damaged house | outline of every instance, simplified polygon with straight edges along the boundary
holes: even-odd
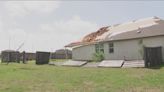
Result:
[[[142,19],[132,21],[130,22],[104,27],[101,28],[97,31],[87,35],[82,40],[68,44],[66,47],[71,47],[72,49],[72,59],[75,60],[80,60],[89,61],[93,59],[93,54],[100,51],[104,53],[104,56],[105,60],[144,60],[148,61],[147,64],[150,64],[151,61],[156,64],[158,64],[164,61],[164,20],[161,19],[157,17],[152,17],[148,18]]]

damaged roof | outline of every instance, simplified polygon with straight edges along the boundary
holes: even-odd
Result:
[[[121,40],[137,38],[147,37],[160,35],[164,35],[164,20],[161,19],[157,17],[151,17],[149,18],[141,19],[137,20],[133,20],[133,21],[120,24],[118,24],[111,26],[103,27],[101,28],[97,31],[89,34],[84,37],[81,41],[74,42],[66,46],[66,47],[70,47],[79,46],[87,44],[92,44],[96,42],[107,41]]]
[[[93,43],[97,41],[104,40],[98,37],[102,36],[105,32],[106,33],[110,30],[108,28],[110,27],[108,26],[105,27],[103,27],[98,30],[95,32],[93,32],[83,37],[82,40],[74,42],[71,43],[65,46],[65,47],[69,47],[80,46],[85,44],[89,44]]]
[[[102,40],[102,39],[98,37],[108,32],[109,31],[108,27],[109,29],[108,25],[107,27],[103,27],[98,30],[98,31],[91,33],[87,35],[83,38],[82,42],[91,42],[95,41]]]

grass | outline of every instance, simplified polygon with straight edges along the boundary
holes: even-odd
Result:
[[[70,59],[51,59],[51,62],[61,62],[68,61]]]
[[[157,69],[134,68],[120,69],[122,68],[91,68],[65,67],[61,67],[46,65],[35,65],[34,62],[30,62],[32,63],[25,64],[21,64],[11,63],[8,65],[4,64],[0,64],[0,92],[164,92],[164,67]]]

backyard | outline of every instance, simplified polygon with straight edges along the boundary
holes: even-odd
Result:
[[[0,64],[0,92],[164,92],[164,66],[159,69],[134,68],[95,68],[73,67],[65,67],[49,65],[35,65],[34,62],[31,62],[27,64],[23,64],[11,63],[8,65],[4,64]]]

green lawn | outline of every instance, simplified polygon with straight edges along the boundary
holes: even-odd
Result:
[[[22,64],[10,63],[9,65],[1,64],[0,65],[0,92],[164,92],[164,66],[160,69],[156,69],[132,68],[123,69],[119,68],[91,68],[65,67],[61,67],[46,65],[36,65],[33,63],[26,64]]]

